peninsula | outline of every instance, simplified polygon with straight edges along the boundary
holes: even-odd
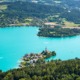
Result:
[[[51,51],[47,50],[47,48],[44,49],[46,50],[44,50],[40,53],[35,53],[25,54],[27,55],[23,56],[22,61],[19,66],[21,67],[25,67],[30,65],[34,66],[36,64],[40,64],[45,63],[45,59],[50,58],[52,56],[56,56],[56,52],[55,51]]]
[[[73,28],[69,28],[59,27],[42,27],[44,28],[40,28],[38,34],[38,36],[49,37],[69,37],[73,36],[80,35],[80,28],[75,28],[77,27]]]

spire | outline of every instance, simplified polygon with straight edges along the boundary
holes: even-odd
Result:
[[[48,47],[45,47],[45,51],[48,51],[47,48]]]
[[[50,52],[47,48],[46,46],[45,48],[45,52],[49,53]]]

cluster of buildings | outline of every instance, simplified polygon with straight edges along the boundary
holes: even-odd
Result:
[[[32,53],[30,54],[26,54],[23,58],[26,62],[27,60],[27,63],[33,64],[31,63],[36,63],[37,61],[38,60],[44,57],[43,56],[42,54],[36,54]]]
[[[47,49],[46,47],[44,51],[41,52],[43,53],[36,53],[38,54],[34,53],[26,54],[27,55],[23,56],[23,62],[21,62],[20,66],[23,67],[24,65],[24,67],[31,64],[31,65],[35,65],[36,62],[37,64],[38,59],[40,62],[40,59],[42,63],[42,61],[46,56],[47,54],[45,53],[49,53],[51,52],[47,50]]]

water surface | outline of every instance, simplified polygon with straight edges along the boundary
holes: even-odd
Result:
[[[37,36],[38,28],[36,27],[15,27],[11,28],[0,28],[0,69],[4,71],[18,67],[21,57],[25,55],[24,54],[32,52],[40,52],[45,49],[46,46],[49,50],[54,51],[52,50],[56,51],[57,55],[54,59],[59,59],[63,60],[74,59],[76,57],[80,58],[80,36],[71,37],[63,38],[49,38],[39,37]],[[53,57],[50,58],[53,59]]]

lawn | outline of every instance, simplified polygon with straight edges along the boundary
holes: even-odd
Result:
[[[0,5],[0,10],[3,10],[7,9],[7,5]]]

